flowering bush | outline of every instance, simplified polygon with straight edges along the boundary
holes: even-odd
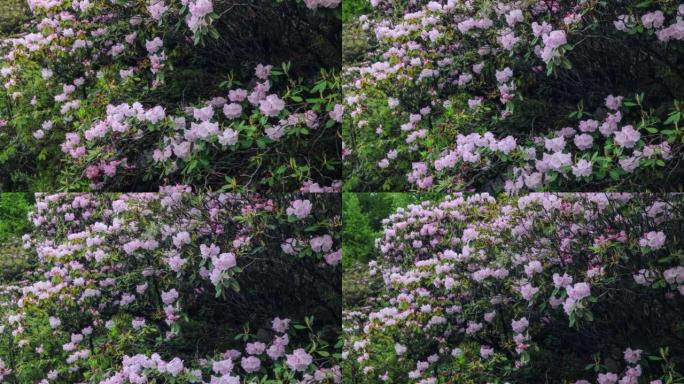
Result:
[[[513,192],[528,190],[602,190],[609,188],[672,187],[681,185],[682,169],[678,162],[684,137],[681,130],[682,110],[684,6],[671,2],[641,1],[600,2],[524,1],[397,1],[371,0],[372,11],[349,25],[361,38],[346,46],[345,58],[351,61],[345,69],[345,101],[349,114],[343,130],[345,168],[350,176],[346,190],[430,190],[447,191],[483,188]]]
[[[597,383],[603,384],[672,383],[683,381],[682,311],[684,307],[684,269],[682,227],[684,223],[684,200],[681,195],[578,194],[535,194],[498,200],[486,194],[467,196],[457,195],[435,202],[428,201],[400,209],[383,221],[384,233],[375,241],[380,256],[368,264],[364,285],[376,290],[355,308],[345,308],[344,327],[346,337],[343,370],[351,382],[426,383]]]
[[[21,238],[32,265],[20,281],[0,284],[0,376],[7,382],[36,383],[240,383],[341,382],[341,373],[336,363],[339,356],[340,269],[338,198],[331,194],[290,196],[269,199],[256,195],[223,194],[193,195],[183,186],[147,194],[69,194],[39,195],[30,218],[35,228]],[[301,207],[291,215],[290,206]]]
[[[153,191],[176,182],[208,188],[230,190],[293,191],[310,184],[328,188],[341,178],[337,138],[343,110],[339,102],[338,54],[339,46],[339,0],[277,2],[265,0],[244,4],[221,0],[30,0],[33,17],[20,34],[0,39],[0,104],[1,181],[3,189],[74,190]]]

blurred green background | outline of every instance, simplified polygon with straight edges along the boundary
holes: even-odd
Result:
[[[0,193],[0,282],[13,282],[21,278],[23,272],[29,269],[29,265],[28,254],[23,250],[21,238],[29,229],[31,224],[28,219],[28,214],[34,203],[34,198],[32,194],[26,193]]]
[[[0,0],[0,36],[17,32],[21,24],[28,18],[30,11],[25,0]]]

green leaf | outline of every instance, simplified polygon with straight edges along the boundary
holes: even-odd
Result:
[[[681,113],[679,112],[675,112],[671,114],[670,114],[668,119],[662,124],[667,125],[668,125],[676,123],[680,120],[681,120]]]

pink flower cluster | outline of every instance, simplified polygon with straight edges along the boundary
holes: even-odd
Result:
[[[630,15],[620,15],[614,23],[616,29],[623,32],[627,32],[635,29],[638,25],[642,26],[648,30],[654,30],[659,41],[663,43],[675,40],[684,40],[684,3],[678,6],[673,22],[666,26],[666,15],[660,10],[644,13],[640,18],[636,18]]]

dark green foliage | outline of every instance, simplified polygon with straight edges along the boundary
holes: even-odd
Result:
[[[362,14],[367,13],[370,9],[370,5],[368,0],[343,0],[342,3],[342,18],[344,23],[346,23],[353,20]]]
[[[29,227],[30,223],[27,216],[32,204],[32,199],[30,194],[20,193],[2,193],[0,196],[0,244],[3,244],[12,238],[21,237]]]
[[[14,282],[21,279],[24,273],[30,269],[27,256],[22,246],[20,238],[27,231],[30,226],[28,219],[28,213],[33,203],[33,198],[30,194],[18,193],[0,193],[0,283],[5,282]]]
[[[351,194],[345,193],[343,196],[343,264],[345,268],[350,265],[355,261],[365,262],[373,252],[373,241],[374,233],[370,226],[368,218],[362,211],[358,196],[360,194]]]

